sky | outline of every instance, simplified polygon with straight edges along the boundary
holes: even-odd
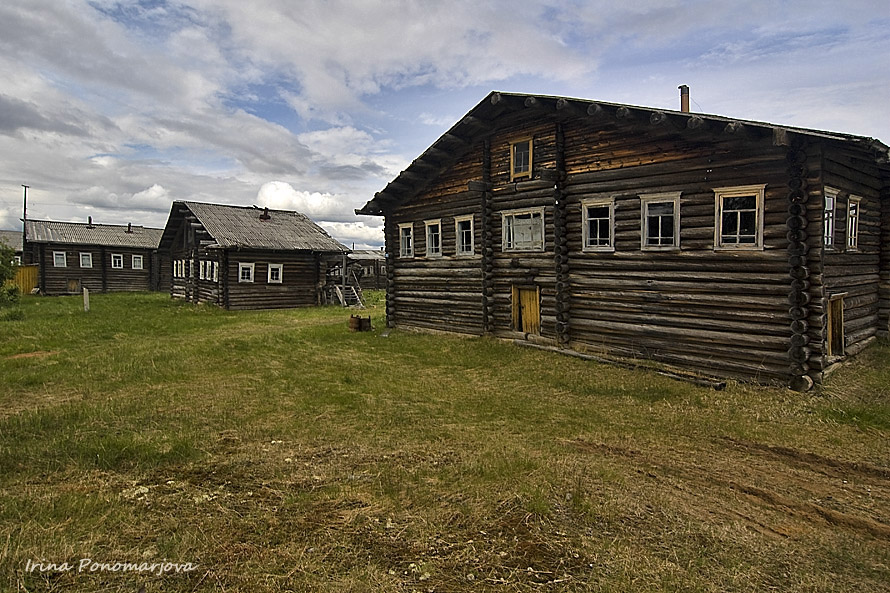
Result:
[[[374,248],[382,244],[382,219],[353,214],[492,90],[573,97],[678,110],[680,83],[690,86],[692,111],[868,136],[890,143],[890,3],[886,0],[749,0],[635,0],[631,2],[563,0],[140,0],[1,0],[0,5],[0,229],[21,229],[23,184],[28,185],[28,218],[164,226],[173,199],[299,210],[349,247]]]

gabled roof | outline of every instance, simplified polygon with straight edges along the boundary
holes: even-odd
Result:
[[[171,244],[179,226],[178,220],[183,217],[193,217],[207,232],[212,240],[209,248],[246,248],[276,250],[301,250],[342,253],[350,250],[334,239],[308,217],[298,212],[292,211],[267,209],[254,206],[247,207],[187,201],[174,201],[161,244],[165,247]]]
[[[22,241],[22,231],[6,230],[0,230],[0,243],[3,243],[12,248],[17,252],[21,252],[23,250]]]
[[[103,246],[108,247],[119,247],[157,249],[163,230],[135,225],[112,225],[85,223],[29,220],[24,221],[26,236],[28,242]]]
[[[644,125],[659,126],[668,122],[679,131],[707,131],[715,133],[737,133],[746,129],[772,135],[776,144],[786,144],[790,135],[799,135],[846,143],[857,147],[874,158],[882,169],[887,170],[890,151],[886,145],[873,138],[731,118],[715,115],[676,111],[564,97],[518,94],[493,91],[456,123],[371,200],[355,213],[363,215],[382,215],[386,209],[402,203],[421,193],[435,178],[472,149],[474,144],[497,129],[498,119],[504,115],[522,113],[542,121],[559,121],[570,117],[607,118],[640,122]]]
[[[351,259],[357,261],[362,261],[385,260],[385,254],[382,250],[376,249],[377,250],[372,249],[370,250],[352,250],[348,257]]]

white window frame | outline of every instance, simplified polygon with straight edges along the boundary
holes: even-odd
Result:
[[[823,248],[831,250],[837,249],[835,240],[837,216],[836,215],[838,196],[840,192],[838,189],[827,187],[824,190],[823,207]]]
[[[763,250],[764,201],[766,184],[756,184],[754,185],[736,186],[713,188],[715,196],[715,209],[714,250]],[[724,243],[722,233],[723,203],[725,198],[753,196],[755,197],[755,241],[751,243]]]
[[[522,137],[514,140],[510,142],[509,150],[510,154],[510,181],[523,178],[532,178],[533,164],[533,137]],[[528,143],[528,160],[527,167],[522,170],[517,172],[516,167],[515,150],[517,146]]]
[[[589,198],[582,200],[581,204],[582,210],[582,252],[614,252],[614,221],[615,201],[613,197],[599,197],[597,198]],[[609,236],[607,245],[590,245],[589,220],[588,208],[599,208],[604,207],[608,208],[608,216]]]
[[[680,246],[679,240],[680,224],[680,197],[682,192],[664,192],[658,193],[640,195],[641,205],[641,250],[648,251],[665,251],[678,250]],[[652,245],[648,244],[649,232],[649,207],[654,204],[661,204],[670,202],[673,206],[673,232],[672,243],[667,245]]]
[[[53,259],[54,267],[59,268],[63,268],[67,267],[67,256],[66,252],[62,251],[53,251]],[[59,258],[61,258],[61,266],[59,263]]]
[[[13,260],[15,265],[21,265],[22,263],[22,257],[18,255],[14,255],[14,256]]]
[[[92,261],[92,252],[79,252],[79,268],[93,268]],[[84,265],[85,257],[88,262],[88,265]]]
[[[507,252],[544,252],[546,242],[544,216],[544,207],[513,210],[502,212],[502,251]],[[530,246],[525,246],[517,247],[513,239],[515,223],[507,221],[515,221],[516,217],[530,215],[533,221],[537,215],[540,220],[540,243],[536,244],[530,241]]]
[[[218,283],[219,279],[219,263],[213,260],[212,265],[212,279],[213,281]]]
[[[199,280],[206,280],[208,275],[207,270],[207,266],[208,262],[205,260],[200,260],[199,265]]]
[[[254,277],[255,263],[250,263],[238,262],[238,283],[253,283],[255,276]],[[249,270],[249,279],[245,279],[243,272],[245,270]]]
[[[442,230],[441,219],[436,219],[434,220],[428,220],[424,221],[426,245],[426,257],[435,258],[442,257],[443,253],[442,244]],[[438,251],[431,251],[430,236],[430,230],[433,226],[438,227]]]
[[[124,269],[124,258],[123,254],[117,254],[111,253],[111,269]],[[118,258],[119,265],[115,265],[115,258]]]
[[[131,255],[131,268],[135,270],[140,270],[144,269],[144,260],[142,255]]]
[[[414,246],[413,223],[404,223],[398,225],[399,233],[399,258],[414,258]],[[408,243],[404,241],[406,235],[404,233],[405,229],[409,231],[407,235]]]
[[[281,284],[283,281],[283,263],[269,263],[267,271],[267,283]],[[274,280],[272,277],[272,273],[273,269],[278,270],[278,279]]]
[[[862,213],[862,198],[858,196],[850,195],[848,199],[847,210],[847,233],[846,246],[847,250],[854,251],[858,250],[858,244],[860,225],[860,221]]]
[[[457,256],[470,256],[475,255],[474,219],[474,215],[467,215],[463,216],[455,217],[455,234],[456,238],[455,251]],[[463,249],[464,245],[460,228],[460,222],[470,222],[469,234],[470,240],[469,245],[469,249]]]

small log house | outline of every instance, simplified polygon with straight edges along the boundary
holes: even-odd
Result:
[[[159,247],[172,263],[172,296],[196,303],[212,303],[228,309],[253,309],[286,308],[320,304],[328,266],[342,262],[348,249],[332,238],[309,218],[299,212],[183,201],[174,201]]]
[[[84,288],[97,292],[140,291],[161,290],[164,284],[161,271],[163,267],[157,250],[162,230],[134,225],[117,225],[93,224],[91,217],[88,223],[24,220],[24,264],[38,264],[38,286],[42,295],[79,294]]]
[[[356,213],[385,217],[387,325],[528,340],[551,346],[628,357],[643,357],[710,375],[788,384],[802,390],[820,382],[831,364],[859,351],[876,336],[887,336],[890,313],[890,170],[887,145],[870,138],[698,114],[584,100],[492,92]]]

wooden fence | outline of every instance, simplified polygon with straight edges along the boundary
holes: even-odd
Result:
[[[22,294],[30,294],[31,291],[38,286],[38,265],[22,265],[17,268],[15,277],[12,282],[14,284],[19,287]]]

